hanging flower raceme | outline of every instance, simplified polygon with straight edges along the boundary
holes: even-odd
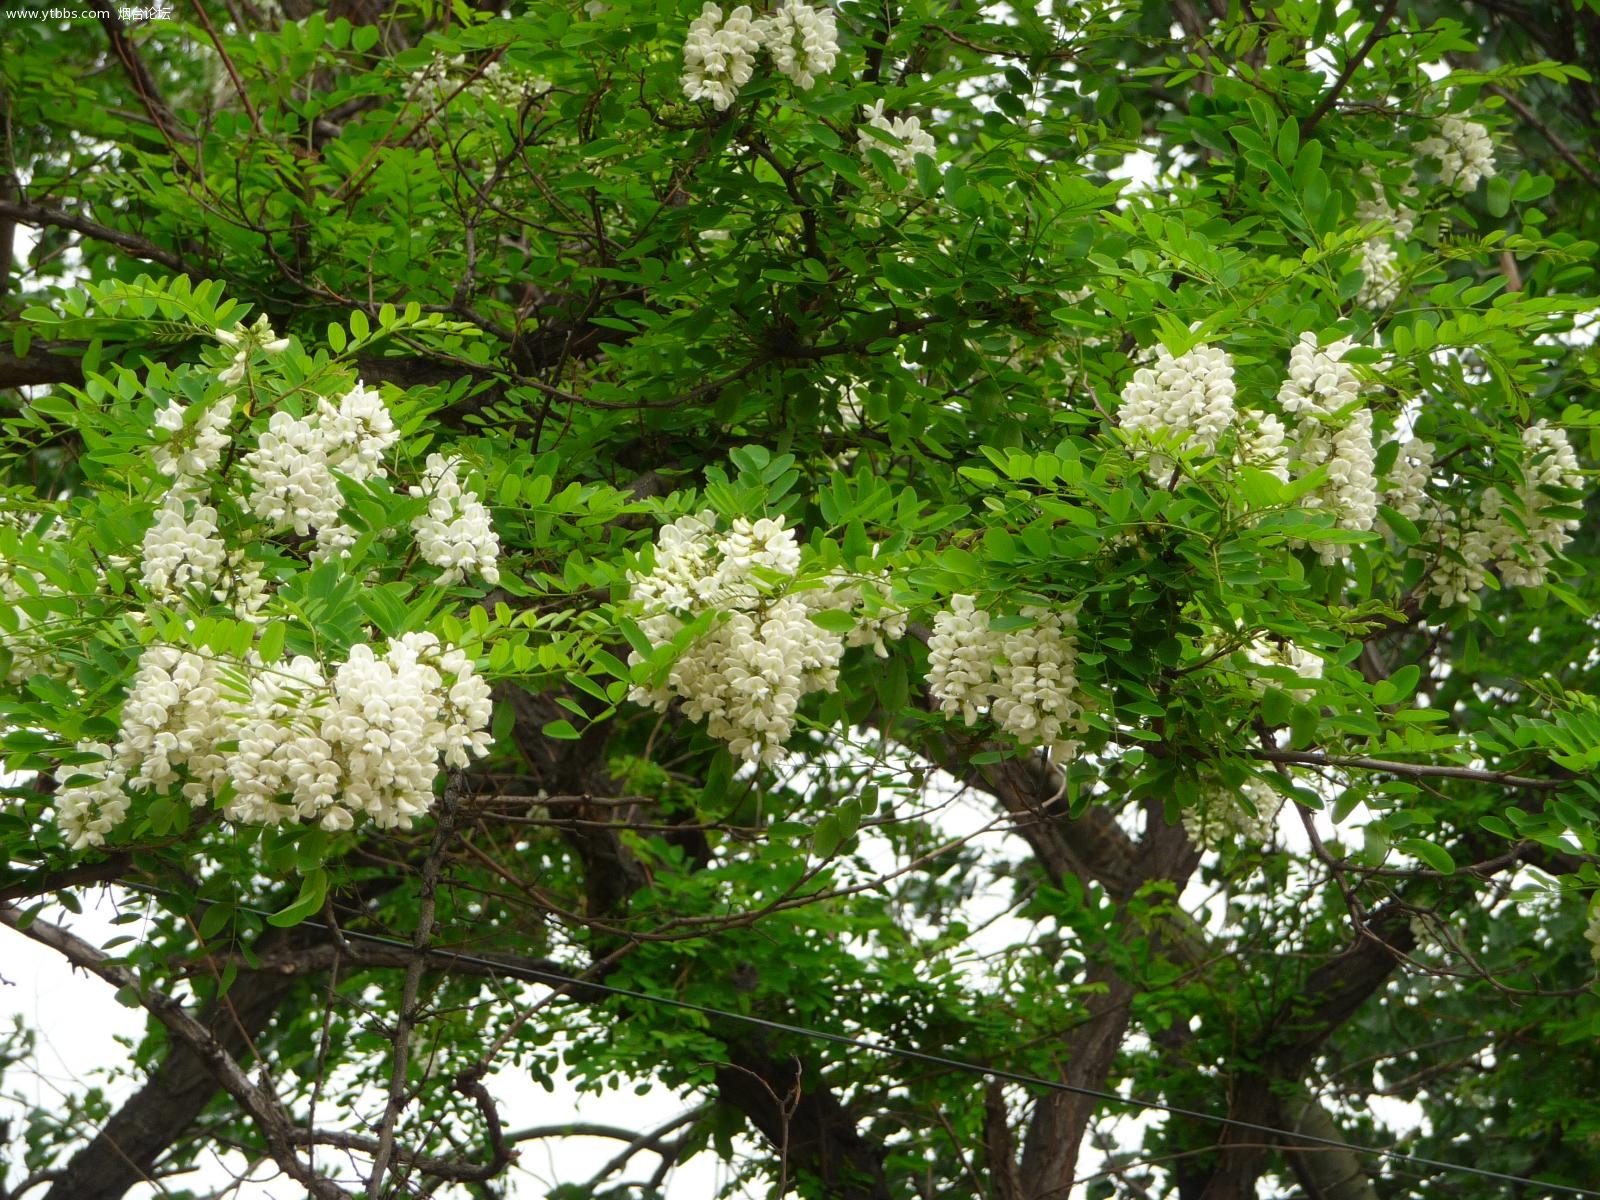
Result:
[[[1284,799],[1262,780],[1250,776],[1236,788],[1228,788],[1219,781],[1203,787],[1199,803],[1183,811],[1183,825],[1190,838],[1199,846],[1213,850],[1225,850],[1239,842],[1264,843],[1270,839]]]
[[[1360,399],[1361,383],[1352,368],[1341,360],[1351,346],[1350,339],[1341,339],[1322,349],[1314,333],[1304,332],[1291,350],[1288,375],[1278,392],[1277,399],[1285,411],[1294,415],[1324,421],[1332,419]]]
[[[289,347],[288,339],[278,337],[273,331],[265,314],[261,314],[251,326],[228,330],[216,329],[213,334],[221,344],[235,351],[235,356],[229,367],[218,376],[225,385],[234,386],[243,381],[248,370],[252,352],[258,350],[268,354],[280,354]]]
[[[1369,167],[1362,172],[1363,181],[1374,190],[1371,198],[1358,199],[1355,210],[1355,220],[1362,225],[1376,224],[1385,227],[1384,232],[1365,241],[1362,246],[1360,266],[1364,279],[1356,297],[1357,303],[1367,307],[1386,308],[1398,298],[1401,287],[1401,272],[1398,252],[1390,237],[1403,241],[1410,237],[1415,227],[1415,213],[1403,204],[1391,204],[1382,183]],[[1403,200],[1415,197],[1417,188],[1409,182],[1399,190]]]
[[[1511,586],[1536,587],[1546,582],[1552,561],[1569,543],[1580,522],[1575,517],[1552,515],[1547,511],[1562,503],[1550,497],[1546,489],[1580,490],[1584,481],[1581,469],[1565,431],[1540,420],[1522,432],[1524,457],[1514,505],[1509,505],[1501,491],[1491,487],[1484,492],[1480,511],[1489,547],[1502,580]]]
[[[1494,147],[1486,126],[1448,113],[1439,120],[1437,134],[1419,142],[1416,148],[1419,155],[1435,158],[1440,162],[1439,176],[1441,184],[1463,194],[1473,191],[1481,179],[1495,176]]]
[[[424,632],[405,633],[379,648],[357,641],[340,661],[262,653],[273,598],[297,558],[321,559],[355,541],[342,516],[341,480],[363,485],[384,478],[399,432],[381,395],[358,383],[335,398],[316,397],[305,416],[275,411],[259,435],[229,429],[237,405],[232,392],[192,412],[174,401],[157,410],[157,470],[172,485],[142,539],[136,574],[151,599],[177,610],[197,644],[174,644],[172,632],[144,647],[120,708],[115,742],[87,741],[78,748],[88,761],[62,767],[57,819],[74,849],[103,844],[138,795],[168,796],[219,808],[228,820],[249,824],[314,823],[335,831],[367,819],[382,827],[406,827],[428,808],[441,767],[463,767],[489,747],[490,692],[464,651]],[[484,504],[460,479],[459,461],[434,454],[413,494],[428,498],[428,510],[412,523],[420,557],[444,569],[441,582],[456,582],[470,569],[493,583],[499,544]],[[248,369],[251,350],[278,353],[288,345],[261,324],[217,335],[240,352],[224,376]],[[222,624],[224,652],[202,645],[212,604],[225,604],[246,627]],[[314,543],[270,545],[283,532]],[[272,389],[253,389],[258,405]]]
[[[143,544],[141,579],[154,597],[161,600],[176,600],[191,588],[199,587],[208,592],[217,584],[227,557],[226,547],[218,536],[217,511],[208,505],[195,505],[191,510],[189,502],[181,491],[173,491],[160,510],[155,524],[147,531]]]
[[[1331,512],[1337,528],[1365,532],[1374,528],[1378,504],[1372,412],[1360,404],[1362,390],[1359,378],[1342,358],[1352,345],[1346,338],[1321,348],[1314,334],[1303,333],[1290,354],[1289,372],[1277,395],[1284,410],[1298,418],[1298,443],[1293,456],[1304,474],[1325,467],[1327,481],[1303,501],[1306,507]],[[1348,550],[1337,544],[1323,544],[1319,550],[1322,561],[1331,563]]]
[[[326,557],[350,546],[356,534],[340,517],[343,502],[335,471],[361,483],[385,475],[384,457],[399,435],[379,394],[369,391],[359,382],[335,404],[321,397],[313,414],[299,419],[284,411],[273,413],[255,448],[241,462],[250,483],[248,502],[252,512],[274,532],[291,531],[302,537],[316,535],[317,557]]]
[[[813,87],[818,77],[825,76],[833,70],[838,52],[836,20],[832,11],[826,8],[815,9],[796,0],[784,0],[770,16],[761,22],[761,39],[771,55],[778,70],[798,87],[806,89]]]
[[[1202,344],[1174,357],[1164,343],[1157,345],[1154,364],[1138,369],[1122,393],[1117,422],[1128,432],[1180,438],[1183,445],[1215,452],[1219,439],[1235,420],[1235,385],[1232,359],[1225,351]],[[1150,455],[1151,469],[1158,473],[1170,469],[1171,460],[1158,453]]]
[[[550,90],[551,82],[542,76],[509,68],[499,58],[475,68],[460,54],[449,56],[436,52],[430,62],[412,73],[406,93],[407,99],[431,107],[448,104],[457,94],[506,109],[516,109],[528,99],[542,95]]]
[[[686,95],[690,100],[709,100],[718,111],[724,111],[733,104],[741,87],[750,80],[761,45],[762,28],[754,19],[750,6],[741,5],[733,9],[725,21],[720,6],[707,0],[700,15],[691,24],[683,49],[684,71],[681,81]]]
[[[1428,560],[1429,567],[1422,590],[1445,606],[1470,602],[1494,571],[1507,586],[1535,587],[1546,583],[1556,558],[1569,543],[1580,522],[1572,510],[1558,511],[1563,501],[1551,496],[1550,490],[1578,491],[1584,483],[1583,472],[1565,431],[1540,420],[1524,429],[1521,436],[1523,455],[1519,479],[1508,497],[1499,487],[1486,487],[1474,512],[1470,507],[1452,508],[1433,498],[1419,500],[1415,506],[1428,537],[1411,552]]]
[[[1242,410],[1238,417],[1235,463],[1268,472],[1283,482],[1288,482],[1290,476],[1285,426],[1275,414]]]
[[[1422,520],[1436,450],[1432,443],[1413,436],[1398,447],[1395,461],[1388,474],[1384,491],[1384,501],[1402,516],[1414,522]]]
[[[749,6],[735,7],[725,20],[721,7],[708,1],[691,24],[683,46],[684,68],[681,83],[688,100],[709,100],[719,112],[732,106],[741,87],[753,77],[757,55],[765,47],[779,72],[801,89],[810,90],[818,79],[833,71],[839,51],[836,20],[830,8],[812,8],[799,0],[783,0],[769,16],[755,18]]]
[[[969,727],[987,714],[1001,730],[1026,747],[1042,747],[1058,762],[1070,761],[1076,754],[1080,743],[1066,735],[1086,730],[1076,672],[1075,613],[1027,606],[1019,614],[1031,624],[1004,631],[993,630],[989,613],[977,607],[974,596],[959,594],[952,597],[950,607],[936,615],[929,644],[928,688],[946,715],[959,716]]]
[[[706,721],[709,733],[728,742],[733,752],[751,761],[775,762],[793,731],[801,702],[812,692],[833,690],[846,645],[871,645],[882,651],[884,639],[903,635],[906,616],[891,608],[886,574],[852,577],[837,572],[809,582],[800,578],[802,550],[782,518],[736,518],[722,531],[713,512],[679,518],[658,533],[651,570],[629,572],[630,598],[641,630],[653,647],[671,643],[691,621],[709,616],[708,628],[679,653],[659,685],[633,687],[629,698],[663,711],[676,699],[691,719]],[[812,619],[823,612],[842,612],[851,619],[847,632],[837,632],[837,623]],[[629,664],[643,661],[635,650]]]
[[[499,581],[498,557],[500,548],[498,537],[491,523],[488,509],[474,493],[464,488],[459,477],[460,459],[429,454],[422,484],[410,486],[409,495],[428,498],[428,511],[411,522],[420,553],[430,563],[444,569],[438,581],[443,585],[461,581],[470,569],[491,586]]]
[[[349,829],[363,816],[382,828],[406,828],[432,804],[432,786],[442,766],[462,767],[488,751],[491,708],[489,688],[465,653],[424,632],[393,638],[382,653],[359,643],[331,673],[308,655],[268,664],[253,653],[241,662],[157,641],[145,650],[122,707],[118,743],[79,746],[99,759],[58,770],[57,819],[74,849],[100,845],[129,811],[129,793],[182,796],[193,806],[217,805],[229,820],[250,824],[315,823],[329,830]]]
[[[910,175],[915,171],[917,157],[924,154],[931,159],[937,156],[937,145],[931,135],[922,129],[920,119],[915,116],[890,118],[884,114],[884,100],[879,99],[866,109],[863,125],[886,132],[898,141],[897,145],[879,138],[863,130],[857,135],[862,151],[871,148],[879,149],[887,155],[901,174]]]

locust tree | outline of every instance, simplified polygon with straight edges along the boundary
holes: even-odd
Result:
[[[610,1172],[550,1195],[657,1195],[678,1162],[719,1155],[748,1193],[826,1197],[1435,1197],[1548,1194],[1455,1166],[1577,1189],[1600,1177],[1594,895],[1600,803],[1590,479],[1600,421],[1593,394],[1600,13],[1593,3],[862,3],[697,9],[689,3],[198,0],[170,12],[7,13],[0,62],[1,723],[6,775],[0,919],[149,1014],[126,1104],[91,1094],[9,1123],[7,1198],[204,1192],[187,1168],[222,1147],[286,1195],[532,1195],[517,1158],[574,1130],[507,1120],[497,1086],[511,1074],[678,1097],[664,1129],[622,1130]],[[68,914],[97,899],[123,913],[117,937],[90,937]],[[28,1031],[6,1050],[19,1105]]]

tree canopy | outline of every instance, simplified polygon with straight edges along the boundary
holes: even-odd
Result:
[[[1600,737],[1592,464],[1600,458],[1594,275],[1600,219],[1600,6],[1592,2],[841,2],[835,6],[393,0],[193,0],[172,10],[7,10],[0,36],[0,744],[6,773],[0,917],[148,1013],[135,1096],[117,1109],[92,1096],[15,1122],[4,1200],[116,1197],[148,1179],[183,1197],[203,1151],[228,1147],[281,1188],[318,1197],[531,1195],[516,1158],[571,1130],[511,1127],[497,1105],[496,1072],[676,1094],[683,1115],[623,1137],[609,1172],[550,1196],[657,1196],[677,1162],[718,1155],[748,1194],[884,1200],[918,1197],[1383,1200],[1581,1194],[1599,1178]],[[99,945],[60,917],[110,888],[127,931]],[[26,1064],[26,1029],[0,1058]]]

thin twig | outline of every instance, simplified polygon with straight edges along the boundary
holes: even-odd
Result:
[[[1446,765],[1418,764],[1359,756],[1349,757],[1325,755],[1319,752],[1308,752],[1259,749],[1252,751],[1252,757],[1269,762],[1319,767],[1333,767],[1377,771],[1410,778],[1449,778],[1533,790],[1557,790],[1565,785],[1561,780],[1529,777],[1503,772]]]
[[[427,965],[427,951],[435,929],[437,890],[446,851],[453,837],[461,789],[459,773],[451,772],[436,810],[435,827],[429,851],[422,865],[418,915],[412,943],[414,955],[407,966],[399,1012],[392,1035],[393,1053],[389,1094],[380,1126],[378,1142],[367,1190],[368,1200],[380,1200],[383,1181],[394,1152],[395,1129],[408,1092],[406,1081],[410,1038],[417,1021],[420,984]]]
[[[1586,167],[1571,148],[1524,102],[1512,93],[1496,85],[1487,85],[1486,90],[1504,100],[1518,115],[1538,132],[1551,146],[1586,182],[1592,188],[1600,191],[1600,176]]]
[[[217,1041],[213,1035],[174,998],[145,984],[133,971],[112,961],[102,950],[61,927],[41,920],[26,921],[23,909],[8,905],[0,907],[0,923],[22,932],[31,939],[60,953],[74,966],[96,975],[111,985],[131,995],[177,1039],[190,1047],[201,1059],[220,1086],[238,1101],[260,1129],[275,1163],[317,1200],[351,1200],[350,1194],[329,1179],[317,1175],[296,1155],[290,1118],[265,1083],[253,1084],[233,1057]]]
[[[38,204],[13,202],[0,200],[0,217],[11,218],[32,228],[55,227],[70,230],[117,247],[135,258],[155,263],[175,272],[198,277],[199,273],[179,256],[135,235],[119,231],[65,211]]]
[[[1393,17],[1398,7],[1398,0],[1388,0],[1383,11],[1374,19],[1373,27],[1362,44],[1346,63],[1338,78],[1301,127],[1302,137],[1307,136],[1334,105],[1372,49],[1383,34],[1384,29]]]

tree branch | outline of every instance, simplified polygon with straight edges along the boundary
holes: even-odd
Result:
[[[1600,191],[1600,176],[1584,165],[1577,155],[1529,106],[1513,93],[1495,85],[1487,85],[1485,90],[1500,97],[1525,121],[1540,134],[1562,159],[1578,173],[1591,188]]]
[[[1536,790],[1555,790],[1565,786],[1562,780],[1528,777],[1509,773],[1446,765],[1416,764],[1359,756],[1331,756],[1318,752],[1287,751],[1263,749],[1253,751],[1252,756],[1263,761],[1293,765],[1342,768],[1377,771],[1410,778],[1448,778],[1493,784],[1498,786]]]
[[[1374,19],[1373,27],[1361,45],[1347,61],[1339,76],[1301,127],[1301,138],[1308,136],[1331,109],[1380,38],[1398,8],[1398,0],[1387,0],[1385,7]]]
[[[120,852],[112,854],[100,862],[81,863],[67,868],[34,871],[0,882],[0,903],[13,902],[88,884],[110,883],[123,877],[132,862],[132,854]]]
[[[391,1038],[393,1049],[389,1092],[381,1121],[377,1146],[367,1189],[368,1200],[378,1200],[393,1152],[396,1124],[408,1097],[407,1069],[411,1036],[417,1020],[420,985],[426,965],[424,956],[435,929],[436,899],[445,854],[454,835],[462,784],[460,772],[452,772],[435,809],[435,825],[428,853],[422,864],[418,914],[412,942],[414,953],[406,968],[400,1007]]]
[[[38,204],[0,200],[0,218],[9,218],[34,228],[55,227],[69,230],[116,247],[131,257],[163,266],[176,273],[199,277],[199,273],[180,256],[136,235],[126,233],[65,211]]]
[[[196,138],[181,126],[161,95],[159,88],[137,49],[127,35],[127,31],[115,8],[109,7],[100,10],[99,18],[115,56],[121,64],[141,105],[176,155],[176,143],[194,145]]]
[[[10,905],[0,907],[0,922],[63,955],[72,965],[96,975],[114,987],[129,992],[182,1044],[202,1061],[214,1080],[239,1103],[261,1132],[276,1165],[319,1200],[350,1200],[350,1195],[331,1180],[315,1174],[295,1153],[292,1122],[266,1083],[252,1084],[234,1057],[212,1031],[187,1011],[179,1001],[145,984],[134,972],[114,962],[98,948],[57,925],[37,920],[24,926],[22,910]],[[63,1190],[59,1181],[50,1194]],[[79,1192],[73,1200],[83,1200]]]

